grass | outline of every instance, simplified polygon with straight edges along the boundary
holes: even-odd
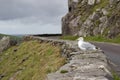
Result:
[[[113,79],[116,80],[120,80],[120,76],[119,76],[115,73],[113,71],[112,75],[113,73]]]
[[[100,3],[95,5],[93,8],[93,12],[97,10],[95,9],[100,9],[105,7],[109,2],[108,0],[101,0],[101,2]]]
[[[0,55],[0,75],[1,75],[5,76],[0,80],[8,80],[12,78],[14,79],[12,80],[45,80],[46,74],[51,73],[49,72],[53,72],[57,70],[63,65],[65,64],[65,58],[61,57],[60,52],[60,47],[58,46],[53,46],[49,43],[40,43],[37,41],[27,41],[29,42],[24,42],[22,43],[18,46],[14,46],[10,48],[1,54]]]
[[[86,37],[85,40],[87,41],[91,41],[104,42],[116,43],[120,43],[120,37],[117,37],[113,39],[106,38],[101,36],[88,36],[90,37]]]
[[[59,39],[68,40],[75,40],[79,37],[77,36],[73,36],[67,35],[69,36],[63,36]]]
[[[0,39],[2,39],[2,37],[7,36],[9,36],[11,40],[14,40],[18,42],[21,42],[22,38],[23,37],[12,36],[12,35],[0,34]]]
[[[61,69],[60,73],[64,74],[69,72],[66,70],[62,70]]]
[[[85,41],[92,41],[103,42],[116,43],[120,43],[120,37],[117,37],[113,39],[106,38],[101,36],[88,36],[83,38],[85,38]],[[76,36],[62,36],[61,39],[66,40],[76,40],[80,37]]]

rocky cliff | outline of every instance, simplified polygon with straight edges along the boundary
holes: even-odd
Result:
[[[97,35],[105,37],[112,38],[119,37],[120,35],[120,0],[68,0],[68,11],[69,11],[62,19],[62,27],[63,35],[72,35],[85,36],[83,37],[88,36],[95,36]]]

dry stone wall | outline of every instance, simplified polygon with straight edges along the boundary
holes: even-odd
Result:
[[[103,53],[101,50],[93,51],[81,51],[77,46],[77,41],[68,41],[53,39],[49,39],[41,37],[28,36],[30,37],[26,37],[25,40],[39,40],[40,42],[44,42],[49,43],[49,41],[52,45],[56,46],[54,45],[60,45],[61,47],[61,55],[67,58],[68,62],[57,71],[53,73],[48,74],[46,80],[113,80],[112,77],[112,75],[110,71],[111,70],[108,64],[108,62],[107,58]]]

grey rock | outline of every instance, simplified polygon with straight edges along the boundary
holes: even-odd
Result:
[[[10,37],[4,36],[0,41],[0,53],[9,47],[10,47]]]
[[[109,2],[111,5],[114,1],[115,0],[109,0]]]
[[[102,9],[103,16],[104,15],[108,15],[109,13],[106,9]]]
[[[94,20],[96,20],[100,18],[100,16],[98,12],[93,12],[93,14],[89,16],[89,19]]]
[[[112,8],[115,4],[120,2],[120,0],[109,0],[110,5]]]
[[[70,25],[73,26],[78,26],[80,18],[80,16],[77,17],[70,22]]]
[[[74,0],[72,1],[78,3],[78,0]]]
[[[82,0],[81,4],[83,5],[87,3],[87,0]]]
[[[93,33],[95,35],[97,35],[101,33],[99,29],[99,27],[95,27],[97,28],[94,28]]]
[[[94,5],[95,4],[95,0],[88,0],[88,5]]]
[[[103,17],[99,18],[100,22],[103,23],[107,21],[107,19],[108,21],[107,16],[101,16]]]
[[[102,0],[96,0],[96,2],[98,5],[101,1]]]

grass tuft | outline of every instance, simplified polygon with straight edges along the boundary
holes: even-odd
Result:
[[[116,43],[120,43],[120,37],[117,37],[113,39],[102,37],[104,36],[98,36],[100,35],[96,36],[90,36],[84,37],[85,39],[85,41],[92,41],[103,42]],[[61,39],[66,40],[76,40],[80,37],[76,36],[62,36]]]
[[[113,39],[106,38],[101,36],[87,36],[89,37],[85,37],[86,42],[87,41],[91,41],[104,42],[116,43],[120,43],[120,37],[117,37]]]
[[[64,74],[69,72],[66,70],[62,70],[61,69],[60,73]]]
[[[120,76],[119,76],[115,73],[113,71],[112,75],[113,73],[113,79],[116,80],[120,80]]]
[[[93,12],[97,10],[95,9],[100,9],[105,7],[105,6],[109,4],[109,1],[107,0],[101,0],[101,2],[100,3],[95,5],[93,8]]]
[[[70,36],[63,36],[59,39],[68,40],[74,40],[78,39],[78,36],[72,36],[68,35]]]

